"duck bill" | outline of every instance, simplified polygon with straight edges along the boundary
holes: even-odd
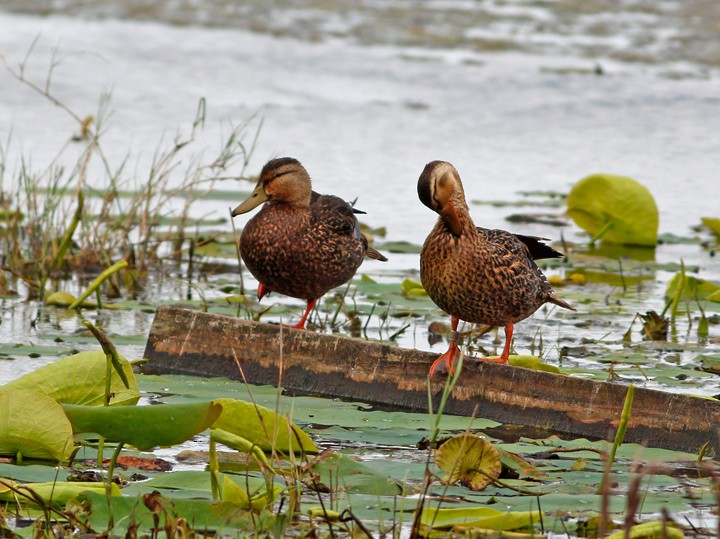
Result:
[[[462,224],[460,218],[457,213],[454,207],[451,203],[448,203],[439,213],[452,233],[456,236],[460,236],[462,231]]]
[[[255,188],[249,197],[231,212],[232,217],[249,212],[261,204],[265,202],[268,198],[264,191],[262,182],[258,182]]]

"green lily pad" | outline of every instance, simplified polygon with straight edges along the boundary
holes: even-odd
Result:
[[[521,367],[534,370],[556,373],[561,373],[560,369],[556,366],[543,363],[541,359],[535,356],[529,355],[510,355],[508,359],[508,364],[512,366]]]
[[[239,484],[235,481],[227,474],[221,474],[221,501],[230,503],[244,509],[251,509],[258,511],[266,507],[273,502],[282,489],[278,487],[274,487],[268,497],[268,491],[263,480],[263,485],[258,485],[255,490],[251,491],[249,484]],[[245,482],[245,477],[240,480]]]
[[[421,245],[403,241],[390,241],[388,242],[379,242],[374,245],[375,248],[383,252],[386,252],[400,254],[420,254],[422,247]]]
[[[404,295],[409,296],[427,296],[427,292],[425,290],[423,286],[420,282],[409,279],[405,279],[401,285],[401,289]]]
[[[158,446],[169,446],[180,443],[203,431],[212,425],[220,415],[222,407],[219,403],[213,401],[184,404],[145,406],[100,407],[69,405],[63,406],[75,433],[95,433],[103,436],[109,440],[128,443],[140,450],[149,450]]]
[[[22,484],[8,481],[14,488],[25,494],[19,494],[0,481],[0,501],[11,502],[18,500],[22,503],[32,502],[33,494],[55,507],[64,507],[68,501],[88,492],[93,492],[105,495],[106,489],[106,483],[90,482],[64,482],[60,481],[40,483],[26,483]],[[110,495],[115,496],[122,496],[117,484],[111,483]]]
[[[657,242],[659,220],[657,207],[653,197],[647,188],[635,180],[627,177],[608,174],[594,174],[584,178],[574,185],[567,199],[567,212],[577,225],[587,231],[594,237],[601,237],[604,242],[654,247]]]
[[[720,236],[720,218],[703,217],[701,219],[702,223],[716,235]]]
[[[257,517],[233,504],[203,500],[169,498],[158,496],[168,514],[182,516],[196,530],[202,530],[206,535],[209,530],[215,531],[215,537],[237,536],[237,530],[252,530],[256,528]],[[154,527],[153,515],[148,508],[135,497],[111,497],[109,505],[105,495],[86,491],[79,499],[88,516],[88,523],[93,529],[106,530],[110,515],[132,515],[132,518],[117,519],[112,535],[123,537],[130,526],[138,527],[133,531],[149,537]],[[165,519],[161,516],[161,526]]]
[[[213,426],[241,437],[264,451],[270,451],[274,449],[282,453],[318,453],[318,449],[310,437],[297,426],[268,408],[248,402],[232,399],[223,398],[213,401],[222,405],[222,413]]]
[[[522,529],[527,528],[540,521],[540,511],[516,511],[504,512],[493,508],[478,506],[470,506],[468,507],[438,508],[424,508],[421,515],[421,524],[434,529],[448,529],[458,525],[468,528],[476,528],[501,531]]]
[[[69,474],[68,470],[39,464],[31,465],[24,464],[20,465],[5,463],[0,463],[0,477],[12,479],[22,482],[38,482],[65,481]]]
[[[403,489],[396,481],[384,475],[378,473],[371,467],[348,456],[334,452],[325,452],[313,463],[312,471],[317,475],[314,485],[320,491],[329,489],[333,492],[342,491],[350,493],[369,494],[379,496],[393,496],[401,494]]]
[[[626,537],[632,539],[654,539],[658,538],[671,539],[683,539],[685,536],[682,530],[680,529],[673,522],[651,521],[632,526],[628,534],[623,530],[608,535],[605,539],[625,539]]]
[[[683,275],[680,271],[669,281],[665,293],[665,298],[674,298],[677,292],[679,286],[683,286],[679,299],[715,301],[720,302],[720,285],[710,281],[685,274],[683,281]]]
[[[73,441],[72,428],[60,405],[51,398],[41,393],[25,389],[9,390],[3,387],[0,391],[0,454],[14,457],[31,458],[64,462],[70,458],[73,452]]]
[[[93,406],[103,405],[105,397],[106,356],[102,350],[81,352],[46,365],[5,385],[3,389],[12,390],[29,389],[46,395],[62,404],[69,404]],[[136,379],[131,366],[125,358],[121,358],[122,369],[129,383],[127,389],[116,371],[112,369],[110,389],[112,396],[110,405],[131,405],[136,403],[140,397]]]

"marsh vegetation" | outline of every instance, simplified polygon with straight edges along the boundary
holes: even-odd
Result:
[[[77,363],[62,376],[53,372],[39,384],[60,390],[92,377],[96,404],[139,402],[142,406],[108,406],[109,411],[73,410],[74,397],[9,396],[10,387],[0,393],[4,405],[26,405],[20,415],[23,427],[33,420],[65,429],[48,434],[57,449],[41,455],[10,449],[11,460],[1,463],[4,535],[41,536],[103,533],[132,536],[338,536],[478,535],[483,530],[512,530],[531,535],[592,536],[645,521],[645,535],[710,537],[717,533],[718,485],[717,455],[678,453],[604,441],[560,439],[551,432],[499,424],[483,419],[381,411],[362,404],[283,395],[281,390],[229,381],[134,375],[124,359],[107,362],[89,325],[100,328],[130,362],[140,359],[155,307],[168,303],[267,322],[285,321],[302,313],[302,301],[276,298],[262,306],[253,298],[256,284],[238,263],[237,234],[228,216],[206,204],[241,200],[251,187],[250,157],[263,134],[258,116],[231,127],[214,152],[197,143],[208,119],[207,103],[200,99],[195,115],[175,135],[159,141],[146,169],[131,170],[129,155],[116,162],[106,150],[109,102],[103,97],[92,117],[78,113],[54,96],[52,79],[27,79],[23,63],[5,69],[25,92],[62,108],[76,124],[73,137],[61,142],[56,158],[38,165],[17,150],[11,136],[0,146],[1,289],[3,305],[2,382],[10,383],[29,371]],[[472,210],[509,219],[501,228],[541,227],[569,257],[542,266],[560,295],[581,308],[573,315],[544,309],[520,327],[514,348],[535,355],[564,374],[710,397],[720,396],[720,354],[716,215],[696,215],[693,228],[660,232],[657,246],[631,247],[607,242],[608,221],[586,235],[566,216],[567,192],[523,192],[511,200],[474,201]],[[447,338],[447,319],[424,294],[415,265],[420,243],[391,238],[380,210],[374,210],[366,227],[376,246],[399,261],[388,269],[365,265],[353,281],[325,298],[311,317],[312,330],[427,349]],[[499,345],[493,330],[464,326],[464,348],[474,354],[493,354]],[[452,444],[463,454],[476,444],[493,458],[488,472],[482,457],[466,466],[472,477],[442,469],[454,461]],[[200,419],[176,439],[163,438],[161,428],[177,410]],[[216,425],[222,410],[240,407],[240,417],[254,418],[260,405],[264,422]],[[129,424],[148,425],[148,430],[121,436],[109,427]],[[105,475],[112,460],[116,478]],[[34,418],[49,409],[54,416]],[[95,355],[71,358],[78,351]]]

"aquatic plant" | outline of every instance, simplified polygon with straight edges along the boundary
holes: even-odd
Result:
[[[599,240],[627,245],[654,247],[657,242],[659,220],[658,211],[654,199],[648,189],[632,178],[609,174],[593,174],[582,179],[573,186],[567,198],[567,213],[577,224],[591,235],[590,246]]]
[[[25,287],[29,298],[46,299],[48,280],[55,291],[70,274],[89,275],[98,274],[124,259],[129,267],[105,282],[108,296],[118,296],[122,290],[135,297],[142,288],[151,269],[157,267],[161,259],[180,260],[183,253],[189,257],[195,242],[185,229],[198,225],[189,215],[193,202],[206,195],[233,172],[235,178],[242,177],[260,131],[261,121],[256,127],[254,116],[232,128],[216,155],[207,158],[192,149],[206,122],[206,103],[200,98],[196,114],[187,133],[178,132],[174,139],[160,141],[145,177],[127,178],[124,160],[114,167],[105,155],[103,139],[109,114],[110,95],[101,96],[96,115],[82,117],[53,94],[50,70],[44,83],[29,80],[25,74],[31,50],[17,68],[11,67],[4,56],[0,56],[7,73],[28,90],[58,106],[74,120],[78,127],[78,134],[62,148],[45,169],[36,170],[31,167],[29,158],[22,158],[19,171],[12,173],[8,167],[10,139],[0,146],[0,222],[0,245],[4,254],[3,271]],[[3,273],[1,285],[8,292],[11,285]],[[72,166],[62,166],[75,153],[79,154]],[[181,168],[186,161],[190,163],[182,173]]]

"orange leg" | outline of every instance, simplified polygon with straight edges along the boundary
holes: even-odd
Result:
[[[454,375],[454,364],[455,357],[459,356],[460,352],[457,343],[457,328],[459,323],[459,319],[453,315],[451,318],[451,328],[452,328],[450,340],[449,349],[437,359],[433,363],[430,369],[429,376],[433,376],[436,371],[447,372],[451,375]]]
[[[504,329],[506,339],[503,352],[501,356],[497,358],[477,358],[478,361],[506,364],[508,363],[511,346],[514,327],[513,323],[509,323]]]
[[[508,363],[511,346],[514,329],[514,325],[511,321],[504,329],[505,335],[505,344],[503,352],[500,358],[501,362]]]
[[[308,317],[311,311],[315,305],[318,299],[307,300],[307,306],[305,311],[302,317],[298,323],[289,327],[297,329],[305,329],[305,325]]]

